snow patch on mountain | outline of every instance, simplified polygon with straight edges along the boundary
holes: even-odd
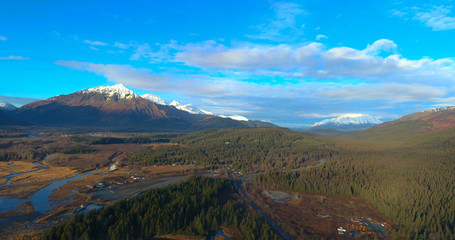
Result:
[[[4,101],[0,101],[0,110],[14,110],[18,108],[12,104],[11,104],[8,102]]]
[[[157,104],[163,105],[167,105],[167,102],[163,99],[155,95],[151,94],[145,94],[140,96],[142,97]]]
[[[426,110],[423,112],[428,112],[432,113],[446,111],[455,109],[455,106],[450,106],[446,107],[442,107],[433,109]]]
[[[243,116],[239,115],[226,116],[224,115],[219,115],[219,117],[226,118],[230,118],[234,120],[241,121],[249,121],[249,119]]]
[[[125,85],[122,84],[117,84],[113,86],[101,86],[93,88],[85,89],[82,90],[77,92],[78,93],[86,94],[93,93],[99,93],[104,95],[110,98],[111,97],[115,97],[113,96],[123,99],[128,99],[135,98],[139,97],[139,96],[129,89],[123,86]]]
[[[382,121],[372,116],[364,114],[347,114],[336,117],[338,118],[326,119],[311,126],[308,128],[333,128],[337,129],[356,128],[362,129],[374,126],[383,123]]]
[[[180,110],[188,112],[192,114],[200,114],[213,115],[213,113],[200,109],[196,107],[191,104],[186,104],[184,105],[175,100],[168,105],[173,106]]]

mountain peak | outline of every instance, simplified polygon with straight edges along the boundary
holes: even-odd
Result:
[[[128,99],[135,98],[139,97],[134,92],[127,88],[122,84],[115,84],[117,85],[109,86],[101,86],[93,88],[85,89],[84,89],[76,93],[88,94],[89,93],[99,93],[109,97],[113,97],[115,96],[119,98],[123,98]]]
[[[198,114],[213,115],[213,113],[200,109],[196,107],[191,104],[188,104],[184,105],[175,100],[174,100],[168,105],[173,106],[178,109],[181,110],[188,112],[192,114]]]
[[[0,101],[0,110],[13,110],[17,109],[17,107],[13,105],[8,102],[4,101]]]
[[[155,95],[151,94],[145,94],[140,96],[142,97],[157,104],[163,105],[167,105],[167,102],[163,99]]]
[[[184,106],[184,105],[175,100],[173,100],[169,105],[176,107],[179,106]]]

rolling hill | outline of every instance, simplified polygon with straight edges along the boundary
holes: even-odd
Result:
[[[419,134],[447,129],[455,127],[455,107],[446,107],[433,109],[406,115],[396,120],[388,122],[382,124],[351,135],[350,137],[360,139],[392,140],[408,138]]]

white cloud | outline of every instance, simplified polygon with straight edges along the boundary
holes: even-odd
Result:
[[[131,43],[130,44],[126,44],[118,42],[115,42],[114,47],[120,48],[123,49],[127,49],[134,46],[136,45]]]
[[[302,113],[304,114],[299,114],[300,117],[309,118],[329,118],[338,117],[343,115],[346,113],[334,113],[328,114],[312,113]]]
[[[294,48],[288,45],[268,46],[247,47],[230,49],[222,45],[213,44],[202,47],[196,47],[186,46],[184,51],[177,53],[175,57],[176,61],[180,61],[192,66],[226,69],[255,70],[272,70],[277,69],[281,70],[299,68],[305,65],[312,65],[317,62],[313,57],[317,55],[322,51],[320,43],[313,43],[296,48]]]
[[[407,15],[407,13],[396,9],[393,9],[389,11],[389,14],[392,16],[403,17]]]
[[[132,60],[145,60],[151,63],[157,63],[162,62],[166,60],[170,60],[171,56],[170,52],[180,48],[176,41],[172,40],[167,44],[156,44],[158,50],[153,49],[147,44],[141,44],[135,45],[133,46],[137,48],[134,50],[134,54],[129,58]]]
[[[0,36],[0,41],[6,41],[7,39],[8,38],[4,36]]]
[[[191,66],[204,68],[273,76],[309,77],[323,79],[333,79],[354,78],[364,81],[392,81],[425,82],[431,81],[435,84],[450,83],[455,79],[455,59],[451,58],[434,59],[426,58],[414,60],[405,58],[397,53],[397,46],[393,41],[386,39],[381,39],[361,50],[347,47],[339,47],[326,49],[323,44],[314,42],[299,46],[283,44],[274,46],[266,45],[251,45],[234,48],[230,48],[212,41],[201,44],[188,44],[175,49],[180,50],[175,54],[174,61],[181,62]]]
[[[452,83],[455,78],[455,59],[451,58],[434,59],[426,58],[414,60],[405,58],[397,53],[397,46],[393,41],[386,39],[381,39],[361,50],[347,47],[339,47],[327,49],[320,43],[313,42],[298,46],[283,44],[274,46],[266,45],[252,45],[235,48],[230,48],[212,41],[201,44],[189,44],[179,47],[173,61],[182,62],[191,66],[204,68],[273,76],[304,77],[310,77],[322,79],[334,79],[355,78],[362,81],[401,82],[426,82],[431,81],[435,84]]]
[[[328,38],[326,35],[320,34],[316,36],[316,40],[318,40],[319,42],[319,40]]]
[[[108,44],[104,42],[98,41],[84,40],[84,43],[95,46],[107,46]]]
[[[431,27],[433,31],[441,31],[446,30],[455,29],[455,17],[449,16],[451,12],[451,7],[441,6],[434,6],[433,8],[421,11],[416,13],[415,18],[416,20],[420,21],[426,25],[427,27]]]
[[[338,99],[347,100],[387,100],[393,102],[429,101],[437,101],[447,95],[447,91],[443,89],[427,85],[415,84],[386,83],[388,84],[378,84],[344,85],[332,86],[328,88],[323,88],[316,91],[315,95],[321,98],[325,98],[334,100]]]
[[[280,42],[303,35],[303,29],[305,25],[301,24],[297,27],[296,17],[306,13],[299,4],[288,2],[276,2],[271,7],[275,14],[275,18],[268,21],[270,22],[255,27],[259,33],[245,36],[255,39],[263,39]]]
[[[28,60],[31,58],[27,58],[20,56],[9,56],[7,57],[0,57],[0,60]]]
[[[92,72],[105,77],[111,81],[124,84],[132,87],[150,90],[168,90],[169,84],[167,81],[166,77],[161,76],[153,73],[146,69],[142,70],[137,69],[129,65],[105,64],[97,64],[85,62],[69,61],[60,60],[61,61],[54,62],[59,65],[79,70],[84,71]]]

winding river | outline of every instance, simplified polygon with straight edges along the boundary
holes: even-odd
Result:
[[[52,182],[48,185],[35,193],[30,197],[26,199],[12,198],[4,197],[0,196],[0,214],[6,211],[15,210],[17,209],[17,205],[29,201],[34,208],[34,212],[45,213],[51,209],[51,204],[49,196],[56,190],[60,187],[64,185],[69,181],[77,179],[83,177],[92,175],[101,174],[109,171],[103,171],[105,172],[100,172],[84,174],[78,174],[75,176],[61,180],[57,180]],[[46,160],[50,155],[46,152],[46,157],[39,161],[32,163],[42,168],[35,170],[27,172],[19,173],[12,173],[9,175],[0,178],[1,179],[8,179],[6,183],[0,186],[0,188],[3,188],[10,184],[12,178],[21,175],[41,171],[49,168],[50,167],[40,164],[40,163]],[[7,220],[6,218],[1,220]]]

